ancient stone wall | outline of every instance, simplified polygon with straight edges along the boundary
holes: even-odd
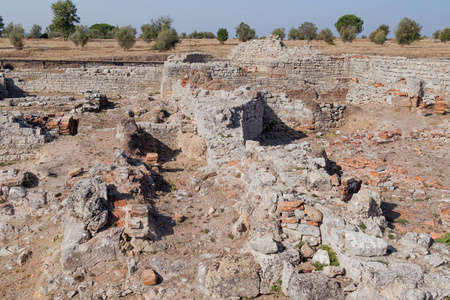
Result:
[[[21,95],[25,92],[32,92],[45,93],[49,92],[68,93],[83,93],[87,90],[99,90],[108,95],[125,95],[158,91],[160,87],[162,71],[162,65],[155,65],[153,66],[113,67],[107,66],[77,69],[71,68],[59,70],[46,71],[26,70],[13,71],[7,75],[11,80],[7,80],[7,89],[12,93]]]
[[[2,99],[8,96],[8,92],[6,88],[5,79],[5,77],[3,73],[0,73],[0,99]]]
[[[44,133],[41,128],[33,127],[25,122],[21,113],[17,112],[8,112],[0,112],[0,162],[5,163],[29,159],[33,158],[42,145],[49,140],[49,136]]]
[[[403,94],[410,97],[407,86],[398,86],[399,81],[403,79],[414,78],[423,81],[424,94],[423,97],[425,101],[434,101],[435,96],[442,94],[448,94],[450,91],[450,60],[418,59],[408,59],[404,57],[388,57],[366,56],[352,56],[350,66],[350,76],[356,79],[358,84],[351,84],[349,94],[348,100],[354,102],[363,102],[371,100],[377,102],[386,102],[390,105],[393,101],[393,97],[396,93]]]

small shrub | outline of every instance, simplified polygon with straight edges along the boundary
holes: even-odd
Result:
[[[359,225],[359,226],[362,230],[366,230],[367,228],[367,227],[362,221]]]
[[[180,41],[177,33],[175,29],[171,28],[165,27],[159,33],[155,40],[155,44],[152,49],[159,50],[170,50],[174,48]]]
[[[23,44],[24,36],[24,31],[23,27],[19,24],[20,25],[14,25],[11,31],[9,32],[8,37],[9,40],[12,45],[18,50],[19,50],[23,49],[24,43]]]
[[[233,234],[229,233],[231,234],[228,234],[228,238],[232,240],[235,238]]]
[[[323,264],[319,262],[315,262],[311,264],[316,268],[317,271],[322,271],[325,266],[329,266],[327,264]]]
[[[323,250],[327,251],[329,255],[330,261],[330,265],[333,266],[339,266],[339,262],[337,258],[337,254],[332,250],[332,248],[326,245],[322,245],[321,248]]]
[[[450,234],[448,231],[444,236],[440,238],[435,240],[435,242],[444,243],[448,246],[450,246]]]
[[[334,36],[331,30],[332,29],[326,28],[322,30],[321,30],[318,35],[317,38],[320,40],[322,40],[331,45],[334,45]]]
[[[279,280],[276,282],[277,283],[271,286],[271,290],[275,293],[280,293],[281,291],[282,280]]]
[[[348,27],[343,27],[340,32],[340,38],[341,38],[343,42],[352,42],[355,38],[356,40],[357,28],[354,26],[346,26]]]
[[[300,250],[301,248],[301,247],[306,243],[300,240],[299,241],[298,243],[295,247]]]
[[[394,221],[394,222],[399,224],[403,226],[406,226],[409,222],[407,220],[403,219],[398,219]]]
[[[134,46],[134,45],[136,41],[135,35],[136,37],[136,29],[130,26],[124,26],[126,27],[122,27],[116,32],[115,37],[120,47],[124,49],[126,51]]]
[[[394,234],[388,234],[388,238],[392,240],[395,238]]]

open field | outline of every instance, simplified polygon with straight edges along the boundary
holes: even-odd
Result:
[[[25,48],[20,51],[15,50],[6,38],[0,38],[0,58],[51,60],[99,60],[148,61],[163,61],[170,54],[196,51],[208,53],[216,57],[226,57],[234,47],[240,43],[237,39],[228,40],[223,46],[215,39],[182,40],[181,44],[175,49],[167,52],[151,50],[151,46],[139,39],[133,48],[128,51],[119,48],[115,40],[94,40],[88,43],[86,47],[82,49],[76,46],[70,41],[64,41],[60,39],[33,39],[25,41]],[[367,39],[358,39],[351,43],[344,43],[337,39],[335,45],[329,45],[321,41],[311,41],[312,48],[328,55],[339,55],[348,53],[370,55],[397,56],[404,56],[410,58],[450,58],[450,44],[441,42],[425,41],[416,42],[409,46],[401,46],[390,40],[384,45],[376,45]],[[284,41],[289,48],[306,46],[306,41]]]

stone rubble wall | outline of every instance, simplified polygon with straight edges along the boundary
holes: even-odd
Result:
[[[444,94],[448,97],[450,90],[450,60],[418,59],[408,59],[404,57],[389,57],[367,56],[353,56],[349,58],[350,60],[350,76],[358,80],[358,84],[350,84],[349,94],[347,100],[353,102],[368,102],[366,101],[393,103],[392,90],[411,97],[408,93],[408,87],[398,88],[397,83],[403,79],[414,78],[423,81],[424,85],[424,92],[423,99],[427,102],[433,102],[436,96]]]
[[[41,128],[33,127],[25,122],[22,114],[18,112],[13,112],[5,111],[0,113],[0,162],[5,163],[29,159],[34,158],[37,152],[42,146],[45,143],[49,141],[49,136],[45,134]]]
[[[150,93],[159,90],[162,72],[162,65],[155,65],[153,66],[111,67],[106,66],[82,69],[69,68],[59,72],[37,71],[33,70],[13,71],[7,75],[11,80],[7,81],[7,88],[11,94],[22,94],[25,92],[33,92],[48,93],[52,92],[61,93],[83,93],[87,90],[100,90],[104,93],[111,95],[125,95],[141,93]]]

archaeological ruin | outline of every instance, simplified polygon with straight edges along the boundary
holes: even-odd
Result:
[[[30,299],[275,299],[397,299],[450,299],[450,183],[449,176],[450,124],[449,114],[450,60],[353,55],[327,56],[309,47],[289,49],[275,36],[239,44],[226,59],[195,52],[172,55],[163,63],[136,65],[88,65],[46,68],[26,64],[0,70],[0,261],[3,266],[2,277],[12,274],[2,285],[0,297]],[[13,288],[18,279],[25,283],[20,295]]]

